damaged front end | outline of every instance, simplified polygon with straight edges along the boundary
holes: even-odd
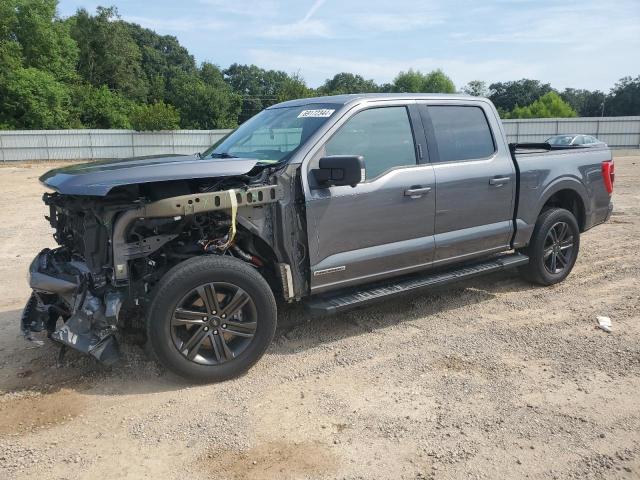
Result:
[[[67,347],[89,354],[105,364],[113,364],[120,358],[116,335],[117,331],[131,329],[144,334],[145,309],[151,300],[154,287],[167,271],[182,261],[197,255],[232,255],[260,269],[266,269],[275,264],[270,250],[247,229],[252,225],[239,226],[238,210],[251,211],[255,222],[271,225],[269,205],[283,199],[282,187],[269,184],[267,175],[263,173],[256,180],[249,177],[133,185],[117,188],[104,197],[71,195],[59,193],[45,194],[43,199],[50,209],[48,220],[55,230],[54,237],[60,247],[41,251],[29,267],[29,281],[32,293],[23,312],[21,323],[22,332],[28,340],[39,342],[36,332],[46,331],[49,338]]]
[[[33,292],[23,312],[21,323],[21,329],[26,338],[32,341],[37,341],[32,334],[46,329],[49,337],[61,344],[91,355],[100,361],[109,365],[115,363],[119,358],[119,349],[114,334],[117,329],[118,316],[122,306],[125,294],[104,284],[97,287],[95,280],[85,262],[74,258],[66,248],[62,247],[55,250],[45,249],[33,261],[29,270],[29,282]],[[58,320],[63,319],[63,325],[57,329]]]

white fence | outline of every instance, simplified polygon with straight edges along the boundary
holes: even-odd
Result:
[[[0,162],[51,160],[81,160],[104,159],[163,154],[190,154],[205,150],[225,135],[231,130],[185,130],[154,132],[137,132],[129,130],[34,130],[32,131],[0,131]],[[509,142],[540,142],[552,135],[568,133],[580,133],[594,135],[614,148],[640,148],[640,116],[634,117],[604,117],[560,119],[523,119],[503,121]],[[296,140],[287,134],[287,142]],[[272,142],[266,139],[265,146]]]
[[[640,148],[640,116],[630,116],[628,117],[593,117],[546,119],[525,119],[503,120],[503,124],[507,135],[508,141],[521,143],[530,142],[541,142],[553,135],[579,133],[595,136],[613,148]]]
[[[137,132],[129,130],[34,130],[32,131],[0,131],[0,161],[47,160],[81,160],[123,158],[138,156],[165,154],[191,154],[202,151],[216,142],[231,130],[187,130],[152,132]]]

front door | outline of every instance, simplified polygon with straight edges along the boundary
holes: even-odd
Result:
[[[419,163],[420,151],[414,138],[414,131],[419,142],[425,142],[420,118],[410,105],[391,105],[382,107],[368,107],[354,112],[338,126],[308,164],[306,173],[312,185],[311,171],[321,157],[332,155],[363,155],[365,164],[364,180],[355,187],[343,186],[308,190],[306,204],[312,293],[370,281],[426,267],[432,262],[434,249],[433,233],[435,204],[434,168],[428,163]],[[412,125],[410,111],[414,113],[413,119],[421,125]]]

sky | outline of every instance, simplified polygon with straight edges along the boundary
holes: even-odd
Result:
[[[105,0],[101,2],[78,0],[59,0],[59,15],[66,17],[83,7],[93,13],[98,5],[117,7],[122,18],[164,34],[174,35],[195,57],[198,62],[209,61],[223,68],[233,63],[252,64],[265,68],[300,74],[310,86],[316,87],[335,74],[343,71],[360,74],[379,83],[390,82],[397,73],[411,68],[425,72],[440,68],[460,87],[471,80],[504,81],[531,78],[550,83],[559,90],[568,87],[608,91],[622,76],[640,76],[640,0],[481,0],[427,0],[423,1],[391,0]]]

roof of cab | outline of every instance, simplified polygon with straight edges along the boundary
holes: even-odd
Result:
[[[448,94],[426,93],[362,93],[360,94],[347,94],[296,99],[276,104],[269,107],[272,108],[293,107],[314,104],[333,104],[344,105],[362,100],[378,100],[385,101],[401,99],[417,99],[426,100],[430,99],[449,100],[472,99],[479,100],[483,97],[476,97],[463,94]]]

